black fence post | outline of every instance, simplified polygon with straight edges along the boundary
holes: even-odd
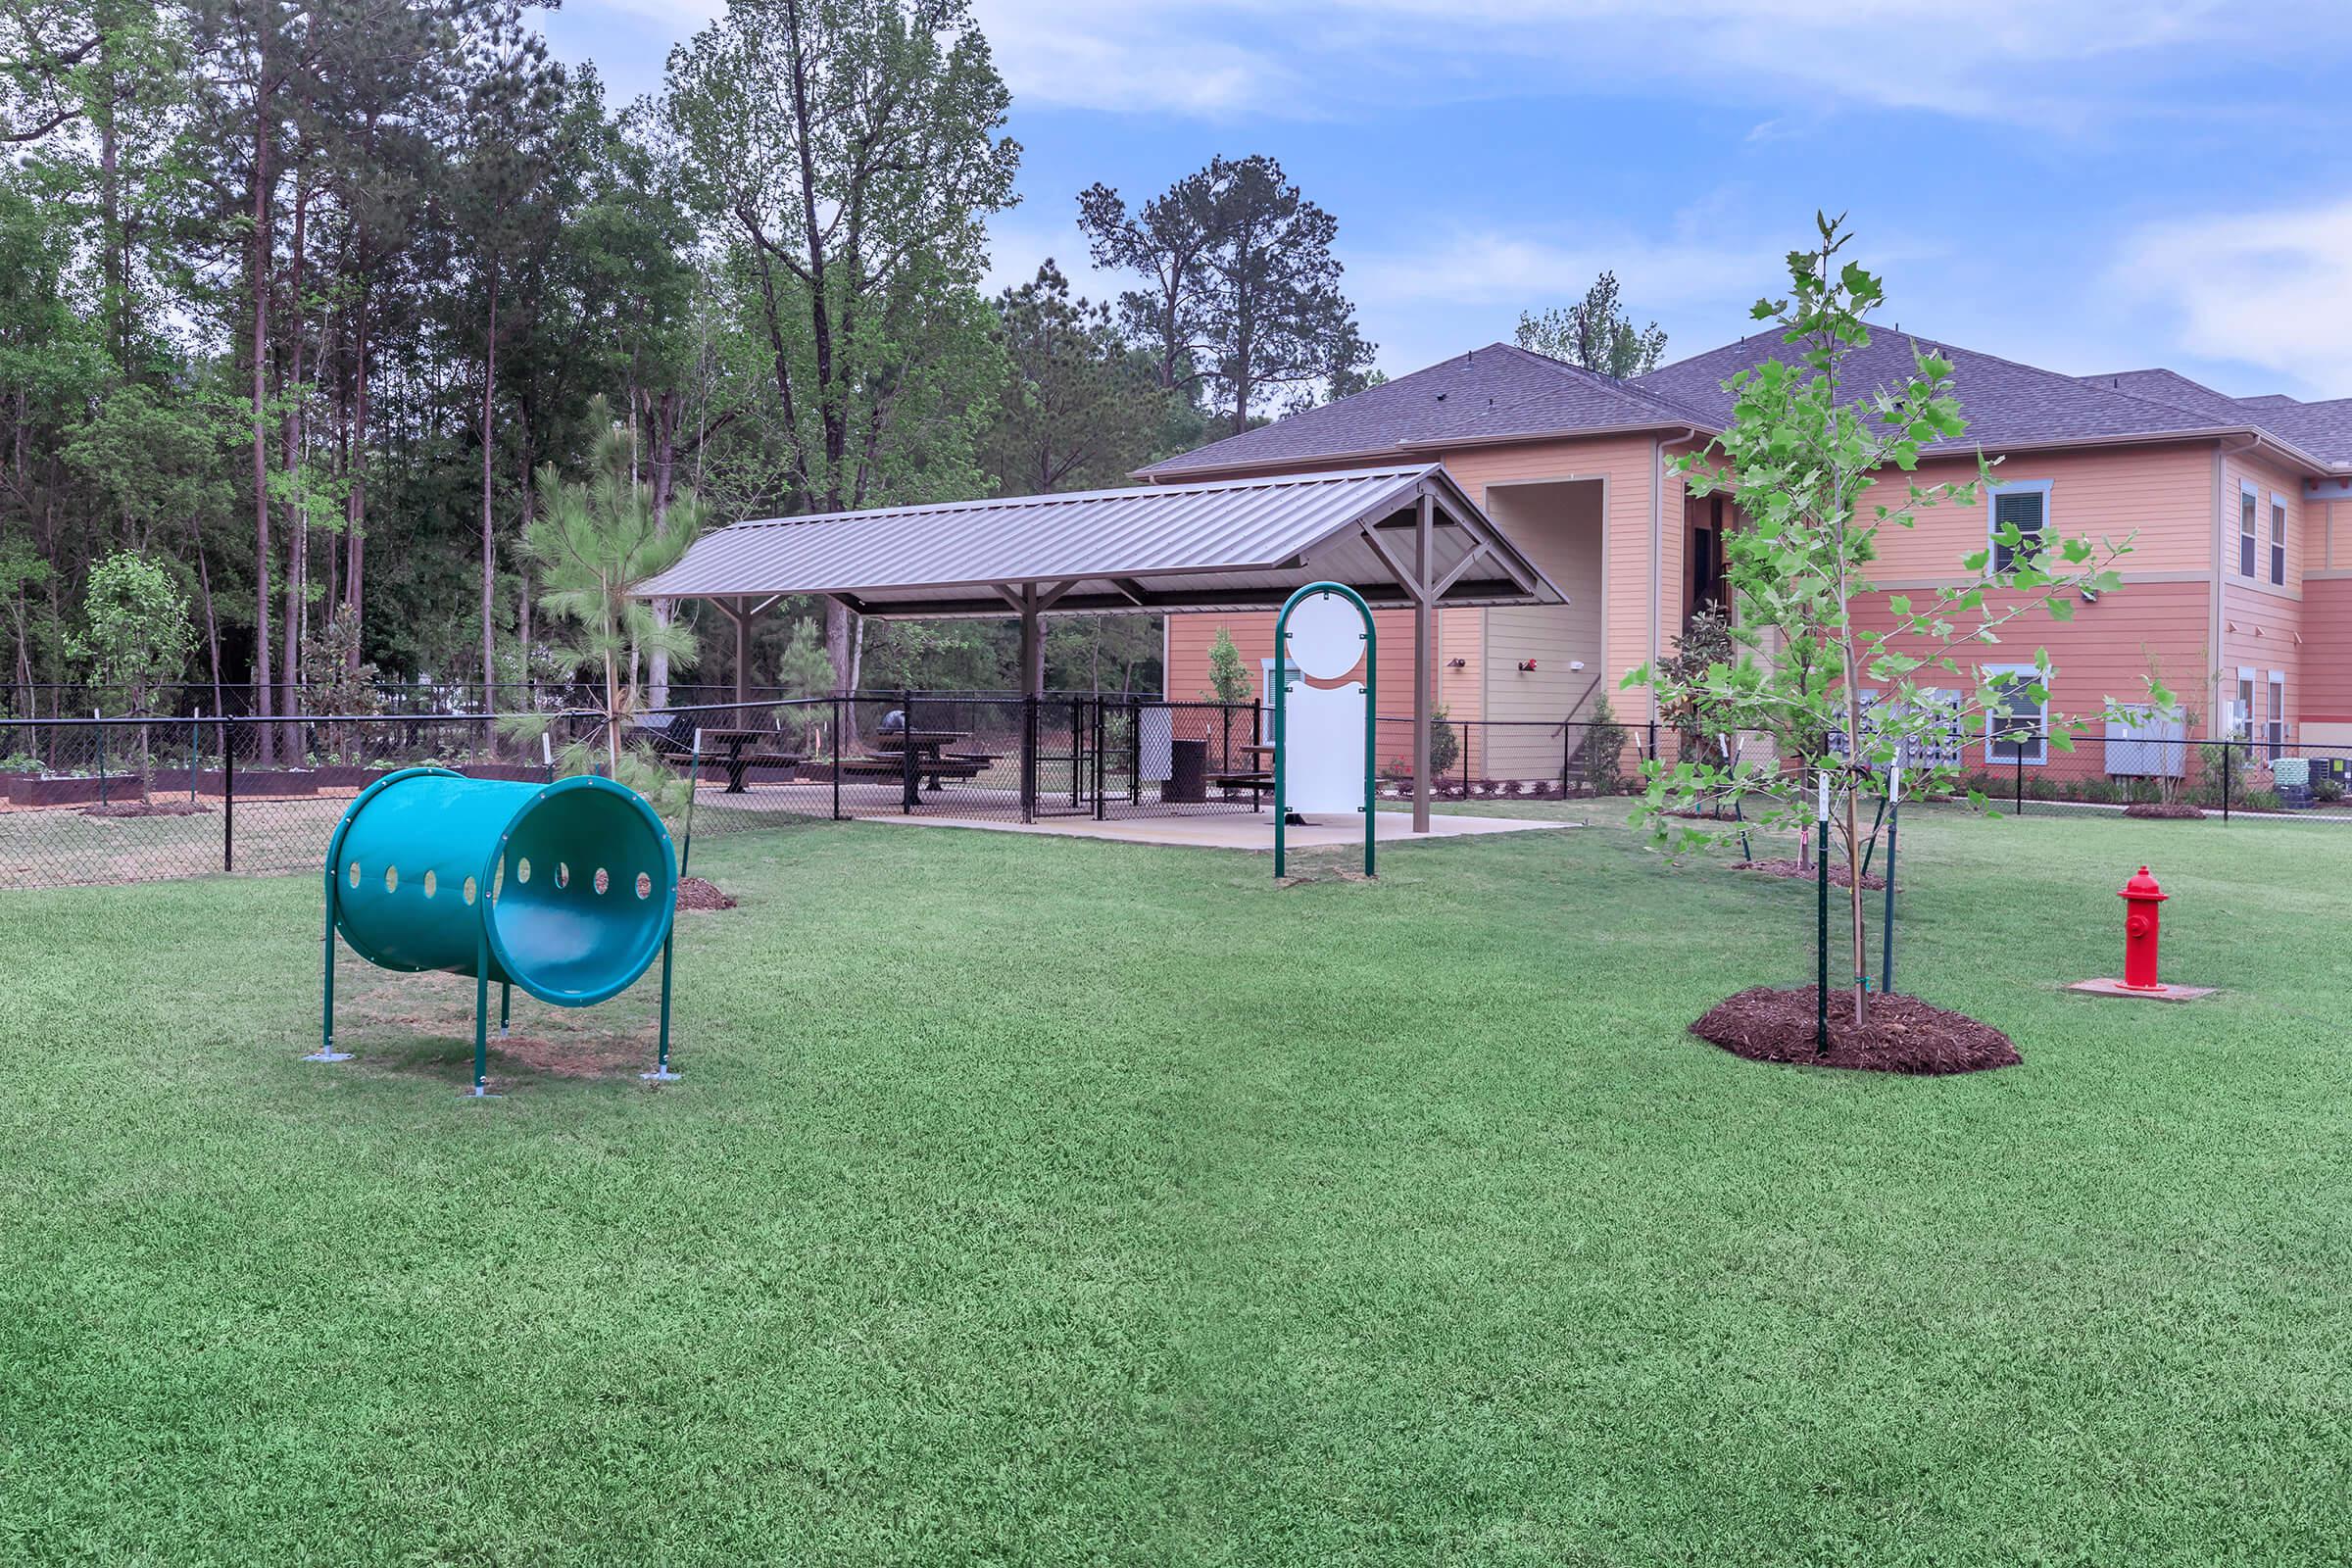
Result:
[[[831,701],[831,769],[832,814],[834,821],[843,818],[841,792],[842,785],[843,710],[844,699],[838,693]]]
[[[234,868],[235,743],[234,721],[224,715],[221,719],[224,781],[223,798],[223,872],[232,872]]]
[[[1038,696],[1024,694],[1022,703],[1021,819],[1023,823],[1033,822],[1039,782],[1037,745]]]
[[[902,689],[900,710],[902,720],[901,742],[903,794],[902,814],[911,814],[917,792],[917,755],[914,739],[913,698],[910,690]]]
[[[2016,743],[2017,749],[2015,755],[2013,808],[2015,814],[2022,815],[2024,799],[2023,783],[2025,774],[2025,760],[2023,753],[2023,739],[2021,736]]]
[[[2226,824],[2230,821],[2231,805],[2233,759],[2234,743],[2225,739],[2222,744],[2223,777],[2222,802],[2223,808],[2223,818]]]

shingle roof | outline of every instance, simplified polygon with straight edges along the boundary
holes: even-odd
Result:
[[[2352,464],[2352,398],[2307,403],[2278,393],[2238,400],[2170,369],[2158,368],[2083,377],[2091,385],[2112,385],[2125,391],[2231,422],[2248,422],[2305,453],[2335,465]]]
[[[2113,388],[1934,340],[1882,328],[1847,363],[1846,376],[1857,391],[1900,385],[1912,373],[1914,347],[1936,350],[1952,363],[1956,394],[1970,425],[1962,439],[1930,450],[2000,450],[2007,447],[2208,432],[2220,424],[2242,426],[2250,421],[2240,409],[2223,420]],[[1776,328],[1669,366],[1639,379],[1638,385],[1708,412],[1719,422],[1729,417],[1733,399],[1719,384],[1767,358],[1793,359],[1798,355]]]
[[[1665,395],[1498,342],[1363,391],[1140,469],[1142,476],[1164,478],[1237,466],[1318,462],[1519,437],[1712,424]]]
[[[1481,442],[1684,427],[1720,430],[1732,415],[1733,399],[1721,383],[1768,358],[1789,359],[1797,355],[1775,327],[1623,382],[1499,342],[1365,391],[1153,465],[1138,475],[1162,480],[1229,470],[1437,451]],[[1848,375],[1859,393],[1898,384],[1912,372],[1914,347],[1933,348],[1953,363],[1956,391],[1970,425],[1963,438],[1929,450],[1973,451],[2242,432],[2264,434],[2323,466],[2352,467],[2352,399],[2305,404],[2280,396],[2236,400],[2169,369],[2152,368],[2078,377],[1882,327],[1848,363]]]

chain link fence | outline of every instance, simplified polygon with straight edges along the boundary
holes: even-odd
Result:
[[[617,741],[640,760],[693,784],[667,792],[673,834],[710,835],[832,820],[906,818],[1019,823],[1271,812],[1271,715],[1257,706],[1088,694],[1044,697],[905,691],[808,699],[770,697],[674,706],[634,718]],[[284,873],[316,868],[347,801],[390,770],[429,763],[482,778],[551,780],[568,744],[605,740],[602,713],[573,708],[533,713],[543,739],[515,739],[513,717],[450,711],[270,717],[0,718],[0,889],[130,882],[218,873]],[[2016,729],[1955,742],[1960,786],[2014,813],[2066,810],[2352,821],[2352,749],[2251,740],[2081,739],[2070,752],[2050,737]],[[1433,720],[1430,793],[1446,803],[1564,800],[1637,790],[1645,760],[1675,760],[1683,741],[1654,725]],[[1375,721],[1376,794],[1397,804],[1414,795],[1413,720],[1395,715]],[[1742,737],[1741,760],[1770,766],[1768,742]]]

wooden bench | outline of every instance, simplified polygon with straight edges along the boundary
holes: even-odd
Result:
[[[1253,810],[1260,807],[1262,795],[1274,788],[1274,778],[1270,771],[1229,770],[1209,773],[1207,781],[1210,786],[1231,793],[1246,789],[1251,793]]]

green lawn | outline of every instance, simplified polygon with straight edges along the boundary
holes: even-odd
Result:
[[[354,973],[346,1066],[313,1067],[319,891],[308,877],[0,895],[0,1560],[135,1562],[2099,1563],[2341,1562],[2352,1520],[2352,1080],[2344,896],[2352,840],[2325,826],[1921,815],[1905,825],[1903,985],[2008,1029],[2027,1064],[1964,1079],[1911,1080],[1751,1065],[1690,1040],[1684,1025],[1728,991],[1810,973],[1810,888],[1650,858],[1621,827],[1455,841],[1384,853],[1382,879],[1273,889],[1262,858],[883,825],[820,826],[698,844],[696,861],[744,905],[683,925],[676,1091],[642,1090],[647,994],[585,1014],[517,1016],[603,1077],[493,1064],[511,1098],[462,1103],[471,986]],[[2230,989],[2189,1008],[2091,1000],[2058,990],[2120,961],[2121,882],[2147,858],[2165,882],[2168,975]]]

